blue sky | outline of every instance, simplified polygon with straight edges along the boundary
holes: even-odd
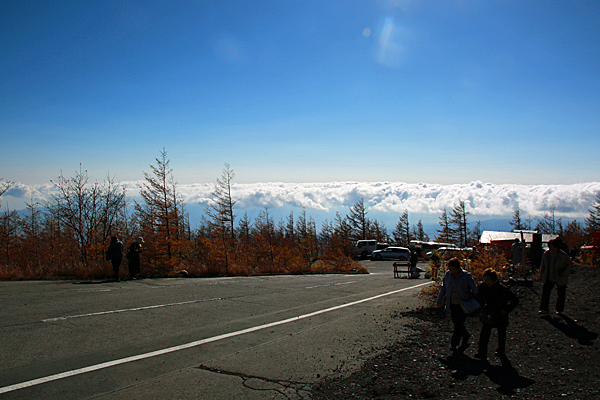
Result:
[[[166,147],[177,180],[183,184],[215,182],[226,161],[235,170],[237,183],[276,182],[390,181],[450,184],[480,181],[501,184],[568,184],[600,180],[600,27],[600,1],[283,1],[113,1],[4,1],[0,3],[0,177],[27,184],[44,184],[64,171],[67,176],[82,164],[93,179],[103,180],[108,173],[118,181],[138,180]]]

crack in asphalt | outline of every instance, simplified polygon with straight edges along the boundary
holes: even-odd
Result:
[[[218,374],[238,377],[242,379],[243,386],[251,390],[260,391],[273,391],[278,393],[286,399],[299,399],[299,400],[311,398],[310,393],[311,384],[309,383],[296,381],[275,379],[232,371],[223,370],[202,364],[195,368]],[[257,387],[252,385],[252,380],[257,380],[275,385],[271,387]],[[304,391],[304,395],[300,393]]]

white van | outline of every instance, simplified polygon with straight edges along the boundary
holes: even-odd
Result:
[[[390,245],[386,243],[379,243],[373,239],[370,240],[361,240],[357,241],[355,246],[354,253],[355,256],[359,256],[364,259],[371,255],[374,250],[384,249]]]

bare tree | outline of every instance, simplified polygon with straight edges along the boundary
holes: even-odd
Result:
[[[234,207],[236,201],[233,200],[231,192],[233,179],[235,175],[229,164],[225,163],[225,167],[220,178],[218,178],[214,190],[211,195],[213,200],[208,206],[206,212],[211,219],[211,227],[213,234],[220,237],[221,243],[225,251],[225,272],[227,272],[230,263],[229,254],[234,254],[235,240],[235,231],[234,220],[235,222]]]
[[[234,211],[235,200],[233,200],[231,192],[233,179],[235,175],[229,164],[225,163],[225,167],[222,173],[221,178],[217,179],[217,183],[215,185],[215,189],[212,194],[212,202],[209,206],[207,213],[213,220],[213,222],[221,227],[233,243],[235,242],[235,231],[234,222],[235,218]]]
[[[425,233],[423,225],[421,220],[419,220],[416,227],[415,232],[415,236],[417,240],[422,241],[429,241],[429,238],[427,234]]]
[[[293,212],[292,210],[287,218],[286,223],[284,230],[286,238],[294,242],[295,242],[296,238],[296,236],[294,224],[294,217]]]
[[[145,181],[142,185],[140,191],[144,203],[135,205],[136,217],[140,225],[141,232],[149,239],[148,247],[152,249],[155,257],[165,257],[169,260],[173,258],[174,252],[179,246],[183,231],[183,219],[184,215],[182,210],[183,204],[177,191],[177,183],[174,178],[166,150],[164,148],[159,157],[155,159],[157,165],[150,165],[152,173],[144,172]]]
[[[385,242],[388,240],[387,229],[384,223],[380,222],[376,219],[375,219],[371,221],[370,228],[370,233],[371,237],[375,239],[379,242]]]
[[[468,238],[468,228],[467,215],[469,214],[466,210],[465,201],[459,201],[459,203],[453,208],[451,213],[450,222],[455,226],[455,230],[460,247],[466,247]]]
[[[41,239],[42,229],[42,212],[39,207],[39,203],[33,202],[29,203],[26,202],[26,211],[20,225],[20,230],[22,253],[28,260],[33,265],[40,269],[42,262],[42,251],[40,251],[40,244],[44,243],[46,245]]]
[[[400,216],[393,232],[393,235],[395,243],[402,246],[408,246],[410,242],[411,238],[408,212],[406,209],[401,216]]]
[[[475,225],[475,226],[470,233],[469,239],[468,241],[468,245],[472,246],[478,244],[480,240],[482,234],[481,225],[481,221],[477,221]]]
[[[0,216],[0,244],[2,252],[0,254],[0,262],[7,265],[12,263],[13,249],[16,247],[18,238],[18,227],[20,223],[20,217],[16,211],[6,210]]]
[[[573,220],[565,227],[563,239],[570,249],[579,249],[579,247],[585,243],[586,237],[585,230],[582,224],[580,224],[577,220]]]
[[[350,207],[350,212],[347,216],[348,223],[352,229],[352,238],[356,240],[363,240],[367,239],[367,233],[368,235],[371,223],[367,216],[368,212],[364,204],[364,200],[362,197],[354,206]]]
[[[452,229],[450,219],[445,208],[443,212],[439,219],[440,229],[437,230],[438,235],[436,239],[438,242],[449,243],[454,241],[454,233]]]
[[[4,178],[0,178],[0,196],[1,196],[9,190],[14,184],[14,182],[10,181],[5,181]]]
[[[275,266],[274,252],[275,244],[275,224],[266,207],[257,217],[253,229],[253,235],[255,239],[257,256],[258,256],[258,262],[266,262],[267,266],[267,271],[272,272],[272,270]]]
[[[540,219],[539,217],[536,229],[539,233],[548,234],[555,234],[557,229],[557,222],[555,216],[555,207],[550,205],[550,209],[549,213],[544,213]]]
[[[508,223],[512,226],[513,230],[525,230],[526,226],[522,220],[521,215],[521,211],[519,207],[517,206],[516,205],[513,211],[513,215],[512,220]]]
[[[97,182],[89,184],[87,171],[82,170],[80,165],[79,172],[76,172],[74,177],[66,178],[61,174],[54,183],[58,190],[58,194],[54,195],[47,205],[47,209],[58,218],[61,224],[72,232],[79,245],[81,262],[86,266],[89,258],[87,251],[90,245],[105,242],[115,224],[117,217],[126,206],[124,189],[119,188],[111,178],[101,184]]]
[[[251,264],[250,258],[252,246],[252,242],[251,223],[246,211],[239,220],[238,225],[236,232],[236,236],[238,240],[238,245],[241,258],[246,266]]]
[[[589,216],[585,220],[585,228],[587,233],[590,234],[596,232],[600,232],[600,193],[598,193],[596,197],[595,202],[588,211],[589,211]]]

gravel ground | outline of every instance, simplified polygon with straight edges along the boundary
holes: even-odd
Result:
[[[443,310],[428,308],[407,312],[398,312],[389,316],[391,320],[406,322],[415,333],[406,340],[393,344],[373,358],[365,361],[361,369],[350,376],[325,380],[313,388],[312,399],[493,399],[504,398],[527,399],[600,399],[600,294],[600,268],[576,267],[571,277],[567,291],[567,303],[564,315],[538,316],[538,309],[541,292],[541,282],[535,282],[532,288],[513,283],[512,290],[519,296],[520,304],[511,314],[507,343],[507,359],[503,363],[492,355],[496,345],[495,329],[489,347],[490,359],[486,362],[474,359],[480,328],[478,316],[468,317],[467,326],[472,335],[471,346],[462,354],[453,354],[448,346],[453,323]],[[551,306],[555,300],[556,289],[551,298]]]

